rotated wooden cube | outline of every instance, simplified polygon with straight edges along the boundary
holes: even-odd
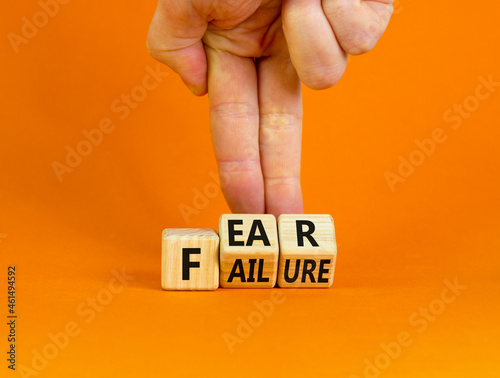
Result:
[[[283,288],[289,287],[302,288],[311,288],[330,287],[333,282],[336,257],[337,252],[334,225],[332,215],[296,215],[288,214],[279,216],[278,226],[280,249],[278,276],[278,285]]]
[[[241,214],[224,214],[220,217],[219,224],[220,246],[220,286],[226,288],[272,288],[276,282],[279,254],[279,249],[276,220],[272,214],[259,215]]]
[[[215,231],[211,229],[165,229],[163,232],[162,243],[162,265],[161,284],[163,289],[168,290],[214,290],[218,288],[219,282],[219,237]]]

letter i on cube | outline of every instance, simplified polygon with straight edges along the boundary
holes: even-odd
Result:
[[[279,247],[275,215],[223,214],[220,218],[219,224],[220,246],[220,285],[225,288],[273,288],[276,282],[279,254]]]
[[[162,288],[168,290],[214,290],[218,288],[219,282],[219,236],[213,229],[166,229],[163,231],[162,244]]]
[[[330,287],[333,282],[334,272],[337,250],[333,218],[329,215],[281,215],[278,220],[280,251],[278,277],[278,285],[283,288],[289,287],[308,288]]]
[[[225,288],[273,288],[277,282],[280,287],[311,288],[331,287],[333,281],[337,250],[333,218],[329,215],[280,215],[277,225],[274,215],[250,214],[223,214],[219,221],[219,236],[213,229],[167,229],[163,230],[162,253],[162,287],[167,290],[215,290],[220,285]]]

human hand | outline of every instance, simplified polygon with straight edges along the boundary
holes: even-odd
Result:
[[[345,70],[348,54],[361,54],[373,48],[387,26],[392,10],[392,0],[160,0],[148,34],[148,48],[152,56],[176,71],[192,92],[197,95],[209,94],[211,132],[223,192],[232,211],[237,213],[303,213],[300,177],[302,106],[300,81],[314,89],[324,89],[335,85]]]

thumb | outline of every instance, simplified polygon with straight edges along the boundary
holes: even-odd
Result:
[[[199,14],[190,1],[160,0],[150,26],[147,42],[148,50],[152,57],[168,66],[174,71],[179,74],[183,81],[195,95],[204,95],[207,91],[207,61],[204,48],[201,40],[207,28],[207,21]]]

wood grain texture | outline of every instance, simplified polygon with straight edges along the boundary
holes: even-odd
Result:
[[[164,229],[162,237],[162,269],[161,284],[163,289],[168,290],[214,290],[218,288],[219,280],[219,237],[213,229]],[[189,278],[183,276],[183,263],[194,264],[199,261],[199,267],[193,266],[189,268]],[[183,260],[184,250],[190,248],[199,248],[199,253],[194,253],[188,254],[188,260]]]
[[[331,215],[318,215],[286,214],[279,217],[278,226],[280,249],[278,276],[278,286],[283,287],[308,288],[330,287],[333,283],[335,263],[337,252],[335,232],[333,219]]]
[[[226,288],[273,288],[276,282],[279,254],[279,247],[277,231],[276,218],[270,214],[261,215],[239,214],[223,214],[220,218],[219,223],[220,245],[220,286]],[[249,235],[261,236],[260,229],[256,223],[262,226],[269,243],[267,246],[264,240],[254,240],[249,242]],[[240,222],[231,227],[239,234],[233,236],[234,242],[245,245],[230,245],[230,221]],[[251,231],[253,227],[255,232]]]

